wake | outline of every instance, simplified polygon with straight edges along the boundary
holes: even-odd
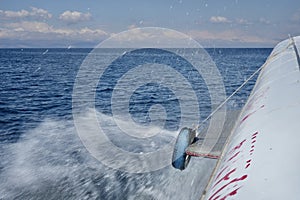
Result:
[[[199,199],[206,185],[215,162],[214,160],[197,158],[192,160],[188,168],[184,171],[179,171],[172,168],[170,164],[163,168],[155,171],[143,173],[130,173],[125,171],[114,169],[104,165],[92,156],[84,146],[76,133],[76,129],[73,120],[66,120],[58,121],[54,119],[46,119],[35,128],[27,131],[17,143],[4,145],[1,152],[0,177],[0,199],[102,199],[106,200],[115,199],[153,199],[157,200],[164,199]],[[144,143],[139,143],[135,140],[126,139],[122,140],[112,133],[110,137],[120,148],[124,148],[127,151],[133,151],[144,153],[154,151],[175,140],[177,133],[164,130],[160,130],[160,134],[153,138],[153,141],[149,141]],[[109,125],[113,118],[97,112],[97,117],[101,117]],[[82,115],[87,122],[91,115],[90,110]],[[132,160],[128,159],[125,164],[134,168]],[[171,164],[171,156],[169,161],[165,161]],[[112,157],[115,155],[108,155]]]

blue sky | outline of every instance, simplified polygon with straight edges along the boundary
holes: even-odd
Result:
[[[300,35],[300,0],[251,0],[225,0],[221,1],[212,0],[122,0],[55,0],[0,0],[0,48],[13,47],[93,47],[100,42],[114,34],[134,28],[143,27],[160,27],[173,29],[189,35],[205,47],[272,47],[280,41],[287,38],[288,34],[295,35]]]

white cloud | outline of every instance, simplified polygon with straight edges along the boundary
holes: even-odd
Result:
[[[29,11],[25,10],[17,11],[6,11],[0,10],[1,17],[2,16],[3,16],[7,18],[21,18],[29,16],[30,12],[29,14]]]
[[[260,18],[259,21],[261,23],[267,25],[271,23],[270,21],[264,18]]]
[[[219,16],[213,16],[210,18],[210,22],[215,23],[230,23],[231,21],[226,18],[227,17]]]
[[[250,25],[254,23],[252,23],[247,20],[242,18],[238,18],[237,20],[236,18],[236,22],[237,24],[246,25]]]
[[[44,22],[32,21],[21,21],[23,22],[8,23],[3,25],[3,26],[0,30],[0,39],[3,40],[16,40],[16,39],[20,41],[24,40],[34,41],[37,43],[42,40],[50,41],[49,45],[51,45],[51,42],[63,41],[67,40],[77,42],[94,42],[96,43],[102,40],[108,36],[108,34],[102,30],[98,29],[92,29],[87,27],[83,28],[76,29],[66,28],[57,28],[48,24]]]
[[[130,29],[134,29],[138,27],[134,24],[130,25],[126,28]]]
[[[76,11],[66,11],[60,15],[59,18],[60,19],[68,23],[75,23],[81,21],[86,21],[90,20],[91,16],[91,14],[89,13],[83,13]]]
[[[54,29],[46,23],[42,22],[38,22],[34,21],[33,22],[29,21],[21,21],[23,22],[11,23],[7,24],[6,26],[9,30],[13,31],[22,32],[20,31],[27,32],[34,32],[47,33],[52,31]]]
[[[220,32],[204,31],[193,31],[189,32],[189,35],[193,38],[200,41],[201,42],[208,42],[206,41],[218,42],[222,41],[221,44],[234,44],[241,45],[246,43],[251,44],[273,45],[278,42],[270,38],[263,38],[256,35],[241,31],[242,30],[225,30]]]
[[[32,6],[30,11],[26,10],[14,11],[6,10],[8,11],[0,10],[0,16],[4,17],[5,18],[29,18],[27,17],[39,18],[48,19],[52,17],[52,14],[51,14],[46,10],[39,8],[33,7]]]
[[[52,14],[51,14],[46,10],[40,8],[32,7],[31,6],[32,12],[32,14],[35,16],[39,16],[43,18],[51,18],[52,16]]]
[[[146,27],[144,28],[136,28],[125,31],[118,34],[112,34],[110,38],[102,43],[101,42],[101,47],[108,48],[121,48],[119,47],[126,48],[197,48],[198,44],[187,35],[167,28]]]

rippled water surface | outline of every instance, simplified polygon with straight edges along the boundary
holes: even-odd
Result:
[[[0,49],[0,195],[0,199],[166,199],[199,199],[215,162],[214,160],[197,158],[192,160],[189,167],[183,171],[174,170],[170,165],[158,170],[144,173],[132,173],[112,168],[103,164],[89,154],[77,134],[72,113],[72,92],[77,73],[81,64],[92,49],[36,49]],[[107,136],[117,146],[129,152],[141,154],[157,150],[166,143],[172,142],[178,133],[180,118],[179,102],[175,95],[166,87],[161,87],[154,83],[150,83],[138,88],[131,96],[128,111],[135,122],[145,126],[150,124],[149,108],[153,105],[159,104],[167,110],[167,121],[160,130],[161,134],[151,138],[138,139],[113,132]],[[222,75],[227,95],[231,94],[242,83],[257,69],[262,65],[272,49],[206,49]],[[113,70],[108,71],[99,81],[95,97],[96,116],[104,122],[107,130],[111,130],[109,125],[115,120],[112,115],[110,98],[116,82],[130,65],[138,64],[135,59],[128,59],[124,62],[115,62]],[[191,83],[196,91],[196,95],[201,99],[200,105],[202,112],[201,119],[205,118],[211,111],[207,89],[203,81],[191,78]],[[228,109],[241,109],[255,82],[255,78],[233,98],[227,103]],[[92,109],[83,109],[79,114],[85,122],[86,126],[91,129],[95,128],[90,119],[94,113]],[[166,63],[170,65],[176,61],[169,55],[162,56],[161,52],[151,50],[154,59],[162,59]],[[114,54],[115,50],[111,49],[101,53],[109,56]],[[186,66],[177,65],[183,74]],[[125,159],[126,165],[131,166],[133,162]],[[144,54],[133,54],[131,58]],[[124,124],[126,120],[122,119]]]

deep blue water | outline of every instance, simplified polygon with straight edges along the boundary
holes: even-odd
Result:
[[[34,127],[46,118],[65,119],[71,119],[72,97],[73,85],[78,70],[82,62],[91,49],[51,49],[45,54],[46,49],[0,49],[0,71],[1,77],[0,90],[1,94],[0,99],[0,133],[0,142],[16,142],[19,136],[27,130]],[[231,94],[235,89],[259,67],[263,64],[272,49],[206,49],[217,66],[224,80],[227,95]],[[104,101],[96,107],[105,114],[111,114],[110,105],[105,95],[109,95],[113,89],[113,87],[105,91],[106,94],[97,93],[97,97]],[[141,112],[145,112],[145,109],[141,111],[140,108],[146,105],[146,110],[151,104],[150,99],[143,99],[143,96],[135,97],[139,92],[138,90],[133,98],[142,100],[132,103],[133,116],[135,115],[134,109]],[[152,103],[160,103],[164,104],[164,97],[167,93],[167,88],[158,91],[152,86],[144,87],[139,90],[153,90],[152,95],[157,95]],[[248,96],[255,82],[255,77],[241,92],[240,96]],[[108,77],[104,77],[114,86],[109,73]],[[119,75],[115,78],[116,82],[123,72],[118,71]],[[196,80],[194,85],[201,84],[201,80]],[[172,62],[172,57],[165,63],[168,64]],[[201,90],[201,85],[194,88]],[[178,103],[175,99],[172,103],[176,104]],[[202,89],[207,97],[208,96],[206,91]],[[202,100],[206,103],[207,99]],[[129,69],[123,68],[125,71]]]
[[[0,184],[0,199],[41,199],[45,198],[50,199],[163,199],[178,196],[176,189],[181,185],[170,189],[173,183],[181,179],[183,175],[175,172],[174,180],[165,174],[171,173],[169,168],[155,172],[138,175],[131,175],[125,172],[112,170],[103,166],[95,167],[96,163],[85,151],[77,137],[75,132],[72,113],[72,92],[77,73],[81,64],[92,49],[47,49],[7,49],[0,49]],[[173,54],[159,50],[148,49],[128,53],[112,63],[109,68],[99,80],[95,97],[97,111],[107,116],[112,116],[111,103],[111,98],[114,87],[125,73],[135,66],[150,63],[174,65],[176,70],[191,80],[192,87],[200,101],[201,119],[205,118],[211,111],[209,100],[208,90],[203,80],[186,61],[180,60]],[[227,95],[229,95],[265,62],[272,49],[221,49],[206,49],[218,68],[223,79]],[[147,83],[139,87],[131,96],[129,104],[129,112],[134,121],[147,126],[151,121],[149,114],[150,107],[156,104],[162,105],[166,110],[167,119],[164,128],[169,131],[175,132],[179,129],[180,117],[180,104],[173,91],[164,86],[154,83]],[[227,104],[232,109],[241,109],[252,89],[255,83],[256,76]],[[186,193],[186,199],[197,198],[197,186],[192,186]],[[142,151],[142,147],[128,145],[127,151]],[[126,145],[128,136],[124,136],[124,141],[115,141]],[[103,53],[110,55],[114,53],[112,48]],[[44,171],[48,166],[50,171]],[[194,175],[197,175],[197,171],[193,171]],[[152,141],[142,140],[147,143]],[[17,179],[17,173],[21,180]]]
[[[1,119],[0,120],[1,126],[0,133],[1,131],[0,142],[16,142],[19,136],[28,129],[34,127],[45,118],[71,118],[71,98],[74,80],[78,69],[82,61],[91,49],[74,49],[70,50],[62,49],[51,49],[48,53],[43,55],[46,49],[1,49],[0,52],[1,95],[0,100]]]

